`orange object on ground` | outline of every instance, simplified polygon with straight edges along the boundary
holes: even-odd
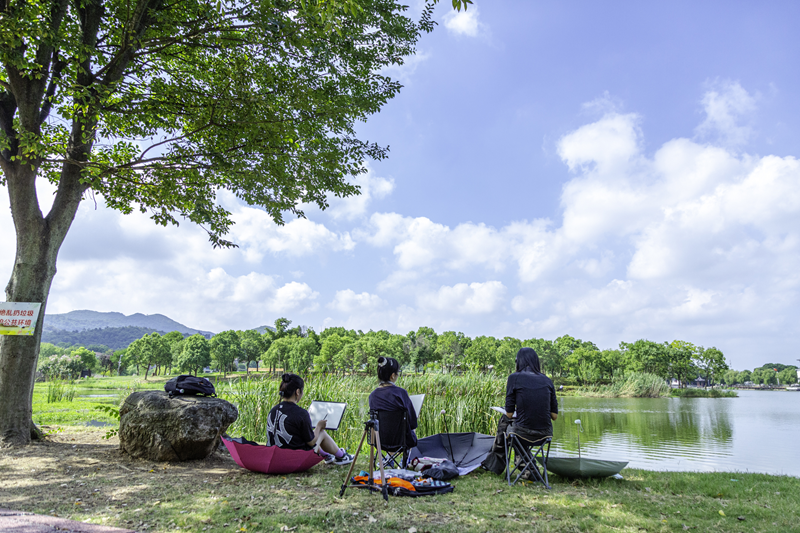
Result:
[[[395,487],[401,487],[410,491],[417,491],[411,483],[396,477],[391,477],[387,479],[387,485]],[[356,476],[352,478],[354,482],[365,484],[368,482],[368,476]],[[374,483],[379,483],[378,479],[373,478]]]

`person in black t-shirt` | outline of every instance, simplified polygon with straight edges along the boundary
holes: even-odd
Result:
[[[408,448],[413,448],[418,443],[415,431],[418,425],[417,414],[406,390],[396,385],[400,370],[399,363],[395,358],[387,357],[378,357],[378,377],[381,383],[370,395],[368,399],[370,410],[393,411],[399,411],[406,410],[408,414],[408,424],[406,438],[406,444]]]
[[[309,412],[297,404],[303,396],[304,382],[302,378],[294,374],[283,374],[279,393],[284,399],[269,412],[267,423],[267,444],[289,449],[304,450],[311,450],[317,448],[327,464],[345,465],[353,462],[353,456],[349,454],[342,448],[338,447],[334,441],[325,431],[326,421],[322,420],[317,423],[316,427],[312,427]]]
[[[484,468],[500,475],[505,469],[505,451],[504,444],[506,429],[513,423],[515,433],[529,441],[534,442],[553,435],[552,421],[556,420],[558,415],[558,405],[554,386],[551,380],[541,372],[538,355],[532,348],[524,347],[519,350],[516,357],[516,372],[510,375],[507,381],[505,409],[507,413],[501,417],[492,451],[482,464]]]

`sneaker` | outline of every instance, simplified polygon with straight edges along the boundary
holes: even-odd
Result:
[[[335,455],[331,456],[335,459],[329,464],[338,465],[346,465],[352,463],[354,459],[354,456],[346,452],[341,458],[336,458]]]
[[[321,450],[320,451],[326,464],[332,464],[336,461],[336,457],[335,454],[329,454]],[[343,455],[346,455],[346,450],[343,448],[339,448]]]

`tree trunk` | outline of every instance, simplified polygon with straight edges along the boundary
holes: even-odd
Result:
[[[64,175],[52,208],[47,217],[43,217],[38,202],[35,185],[37,170],[28,165],[13,164],[3,160],[2,169],[7,181],[16,236],[16,254],[12,273],[6,289],[6,302],[42,303],[34,334],[30,336],[0,336],[0,435],[0,446],[26,445],[30,442],[32,434],[38,433],[32,421],[32,404],[33,388],[48,294],[56,271],[57,254],[77,211],[83,189],[76,176]]]

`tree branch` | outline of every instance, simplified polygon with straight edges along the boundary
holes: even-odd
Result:
[[[56,51],[54,55],[55,63],[51,75],[49,84],[46,92],[44,96],[43,102],[39,118],[39,123],[42,124],[46,120],[50,113],[52,106],[52,98],[54,97],[57,87],[57,83],[61,78],[63,70],[66,66],[68,62],[58,59],[58,51]]]

